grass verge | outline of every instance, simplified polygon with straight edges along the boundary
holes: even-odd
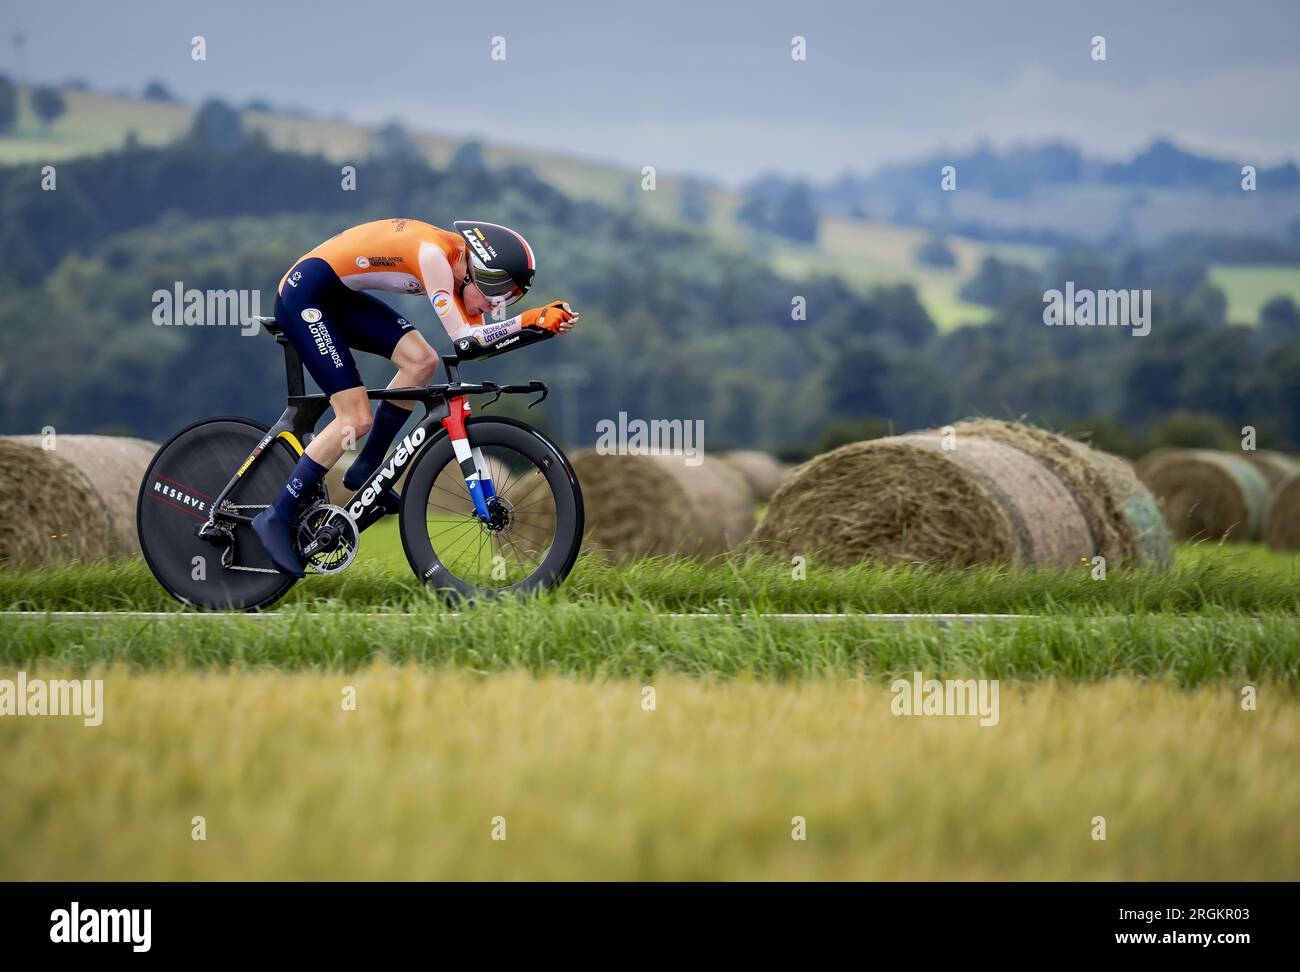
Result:
[[[1231,547],[1203,544],[1180,547],[1177,566],[1172,572],[1110,571],[1105,580],[1094,580],[1088,565],[1071,570],[1036,570],[1013,568],[931,569],[920,567],[822,567],[810,562],[803,579],[794,579],[791,565],[759,559],[700,562],[685,560],[645,560],[625,566],[612,566],[584,555],[565,584],[542,599],[552,603],[640,603],[671,611],[750,609],[775,612],[992,613],[1068,613],[1072,611],[1185,614],[1206,611],[1300,613],[1300,557],[1273,553],[1256,546]],[[183,610],[156,582],[142,559],[110,564],[90,564],[25,571],[0,571],[0,610]],[[312,605],[333,602],[360,608],[420,609],[431,601],[392,546],[391,527],[386,522],[364,536],[362,559],[337,577],[312,577],[294,587],[280,605]]]
[[[267,672],[255,674],[105,671],[105,719],[96,729],[69,718],[0,719],[5,798],[0,803],[0,880],[460,879],[1292,880],[1300,870],[1300,778],[1293,770],[1300,715],[1293,689],[1261,685],[1258,711],[1243,711],[1228,685],[1183,692],[1169,685],[1119,680],[1083,686],[1003,684],[998,725],[982,728],[974,718],[895,718],[884,686],[829,678],[786,686],[743,680],[654,679],[655,708],[645,710],[642,681],[447,673],[377,665],[352,674]],[[339,701],[348,684],[356,689],[357,709],[344,712]],[[193,817],[205,817],[206,841],[192,840]],[[805,818],[807,840],[791,840],[795,816]],[[1106,819],[1106,840],[1092,839],[1097,816]],[[491,839],[497,817],[504,818],[506,841]]]
[[[118,663],[139,671],[166,669],[261,669],[351,671],[377,661],[483,672],[514,670],[592,677],[643,677],[661,673],[785,680],[831,675],[879,678],[915,671],[1005,678],[1097,680],[1120,674],[1167,677],[1186,687],[1221,680],[1272,679],[1293,684],[1300,676],[1300,619],[1266,614],[1256,619],[1223,612],[1187,616],[1075,614],[947,627],[919,620],[903,626],[855,617],[826,621],[781,621],[753,609],[713,618],[673,618],[642,602],[573,602],[536,599],[479,605],[451,618],[430,604],[411,614],[359,613],[347,604],[298,605],[273,616],[220,615],[143,618],[107,616],[66,620],[0,618],[0,664],[11,668],[51,663],[76,669]]]

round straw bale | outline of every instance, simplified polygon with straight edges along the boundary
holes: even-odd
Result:
[[[971,436],[960,436],[955,449],[945,449],[946,440],[938,435],[916,434],[851,443],[806,462],[773,496],[765,518],[753,536],[754,545],[773,552],[818,554],[834,565],[868,560],[884,563],[920,562],[960,566],[996,563],[1070,567],[1093,553],[1094,545],[1084,514],[1067,488],[1048,467],[1028,453],[1004,443]]]
[[[1286,551],[1300,550],[1300,474],[1296,474],[1276,489],[1272,495],[1270,506],[1266,515],[1263,536],[1265,542],[1271,549]]]
[[[1235,454],[1208,450],[1185,450],[1175,454],[1163,456],[1146,470],[1142,479],[1159,501],[1166,522],[1177,539],[1224,539],[1242,541],[1259,538],[1269,498],[1268,482],[1254,465]]]
[[[341,458],[331,467],[327,471],[324,479],[330,503],[339,506],[345,506],[347,499],[351,496],[353,491],[346,488],[343,483],[343,478],[355,457],[355,453],[344,452]]]
[[[33,567],[45,564],[104,559],[111,555],[114,546],[107,509],[87,478],[72,464],[54,452],[10,438],[0,438],[0,567]]]
[[[1159,447],[1143,455],[1134,465],[1136,473],[1140,479],[1145,479],[1146,474],[1156,464],[1165,458],[1186,451],[1180,447]]]
[[[1242,457],[1251,463],[1265,477],[1271,492],[1300,471],[1300,463],[1286,454],[1268,450],[1242,451]]]
[[[718,459],[707,457],[692,465],[682,456],[602,455],[591,449],[574,456],[572,463],[582,489],[590,545],[619,560],[664,555],[709,556],[729,551],[744,541],[754,526],[753,502],[748,487],[736,472]]]
[[[513,527],[508,544],[514,554],[526,557],[543,556],[554,538],[557,525],[554,497],[544,472],[531,464],[524,468],[507,466],[498,456],[490,453],[484,455],[496,493],[507,501],[513,516]]]
[[[512,562],[519,558],[544,556],[556,534],[556,512],[553,494],[543,471],[530,463],[517,460],[508,465],[497,452],[484,450],[484,457],[495,494],[503,499],[512,513],[512,530],[488,544],[489,556],[500,554]],[[446,546],[446,552],[454,556],[465,553],[468,545],[471,552],[480,535],[477,529],[457,529],[449,522],[461,518],[472,520],[476,512],[459,465],[453,460],[439,471],[429,495],[426,515],[445,521],[431,536]]]
[[[1111,566],[1169,566],[1172,560],[1173,545],[1154,498],[1136,477],[1126,461],[1091,448],[1086,444],[1034,426],[990,419],[979,419],[957,423],[954,427],[957,436],[972,435],[1005,443],[1029,453],[1049,467],[1072,493],[1087,521],[1096,545],[1094,553],[1102,555]]]
[[[1133,464],[1125,459],[1093,450],[1093,455],[1098,458],[1113,501],[1123,517],[1122,535],[1129,554],[1120,561],[1121,565],[1151,567],[1163,570],[1171,566],[1174,559],[1174,540],[1154,496],[1135,474]]]
[[[739,473],[749,487],[755,502],[766,503],[783,482],[787,474],[787,469],[776,458],[765,452],[754,450],[738,450],[727,453],[722,457],[725,462]]]
[[[136,507],[140,486],[149,463],[160,448],[158,444],[147,440],[116,436],[71,434],[60,434],[52,437],[53,453],[76,467],[95,490],[107,511],[114,544],[113,553],[119,555],[137,554],[140,550],[136,521]],[[42,447],[43,437],[29,435],[15,437],[19,442]]]

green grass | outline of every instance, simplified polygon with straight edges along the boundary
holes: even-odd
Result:
[[[28,88],[20,91],[18,124],[14,130],[0,138],[0,164],[35,162],[56,162],[61,159],[119,148],[130,131],[144,144],[160,144],[178,137],[188,128],[194,109],[187,105],[150,102],[129,98],[67,90],[63,92],[67,105],[67,112],[48,127],[41,124],[30,110]]]
[[[38,664],[77,668],[120,663],[140,671],[180,668],[210,670],[353,670],[376,661],[485,672],[520,670],[587,677],[646,676],[662,672],[707,676],[801,679],[829,676],[885,678],[918,670],[1002,678],[1096,680],[1119,674],[1168,677],[1187,687],[1221,679],[1295,681],[1300,674],[1300,619],[1270,613],[1253,619],[1216,611],[1195,616],[1062,614],[1049,617],[946,627],[920,620],[904,626],[861,618],[786,622],[756,611],[706,619],[673,617],[636,602],[512,601],[476,606],[450,618],[434,605],[406,614],[361,613],[341,604],[290,607],[274,618],[233,615],[193,618],[0,619],[0,664],[9,669]]]
[[[1215,265],[1210,268],[1210,282],[1223,290],[1227,299],[1229,320],[1236,323],[1257,323],[1261,307],[1274,296],[1289,296],[1300,304],[1300,267],[1288,265]]]
[[[1097,581],[1084,564],[1075,570],[878,568],[823,568],[812,562],[801,580],[784,564],[755,559],[728,561],[651,560],[618,567],[584,556],[567,582],[553,593],[462,607],[458,618],[416,582],[403,560],[393,523],[385,523],[364,535],[362,559],[338,577],[309,579],[297,585],[268,618],[233,614],[194,620],[163,592],[141,560],[0,574],[0,608],[29,611],[163,611],[178,615],[160,619],[109,616],[67,620],[0,618],[0,660],[13,665],[40,662],[74,666],[120,663],[142,670],[176,667],[351,670],[381,659],[433,667],[619,677],[660,672],[790,679],[830,674],[883,677],[920,668],[1003,677],[1101,679],[1117,673],[1170,677],[1182,684],[1264,677],[1290,682],[1300,674],[1300,557],[1272,553],[1257,546],[1183,546],[1175,570],[1164,574],[1116,571]],[[1027,619],[946,628],[919,620],[904,627],[860,617],[869,613],[984,613],[1035,615]],[[848,614],[834,621],[784,621],[772,614]],[[713,613],[716,619],[674,619],[673,613]]]
[[[789,685],[662,676],[650,682],[431,672],[378,666],[353,673],[92,673],[104,679],[104,722],[93,729],[66,718],[0,719],[6,773],[0,809],[0,880],[1293,880],[1300,869],[1300,776],[1293,771],[1300,720],[1294,689],[1262,683],[1256,712],[1241,709],[1235,686],[1182,691],[1166,684],[1113,680],[1101,685],[1002,684],[997,725],[980,728],[977,718],[903,718],[892,715],[887,687],[829,678]],[[1092,840],[1095,816],[1106,817],[1106,841]],[[204,817],[206,840],[191,839],[196,815]],[[805,822],[806,840],[791,839],[796,816]],[[340,705],[347,687],[355,689],[355,711]],[[492,840],[495,817],[504,822],[506,840]],[[644,708],[644,687],[655,689],[654,708]]]
[[[1176,569],[1164,574],[1112,570],[1104,581],[1093,580],[1088,566],[1066,571],[1001,568],[949,570],[919,568],[823,567],[810,563],[804,579],[794,580],[790,566],[758,559],[731,561],[646,560],[625,566],[611,566],[585,555],[564,586],[542,598],[548,604],[635,604],[673,611],[869,612],[878,613],[1029,613],[1110,612],[1187,614],[1205,611],[1300,613],[1300,556],[1272,553],[1260,547],[1200,544],[1180,547]],[[28,572],[0,571],[0,610],[183,610],[161,588],[140,559],[117,563],[48,568]],[[359,609],[418,609],[431,599],[407,568],[393,522],[384,522],[363,534],[359,560],[338,577],[308,579],[295,586],[280,605],[336,604]]]

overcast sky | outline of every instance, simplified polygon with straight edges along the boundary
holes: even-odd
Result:
[[[998,145],[1062,136],[1095,155],[1117,158],[1165,134],[1188,146],[1261,165],[1300,156],[1300,3],[1296,0],[1075,2],[1044,0],[838,2],[749,0],[633,3],[550,0],[445,3],[438,0],[393,0],[372,4],[331,0],[33,0],[24,6],[6,0],[0,71],[20,70],[11,32],[26,32],[22,71],[27,80],[87,79],[97,88],[138,90],[155,77],[186,100],[217,96],[240,102],[256,97],[367,122],[396,118],[415,129],[465,134],[675,172],[690,171],[735,182],[765,170],[825,176],[987,140]],[[191,61],[189,40],[198,34],[207,40],[207,61]],[[1107,61],[1090,59],[1090,38],[1106,37]],[[791,60],[791,37],[806,37],[807,61]],[[493,36],[505,37],[506,60],[491,60]]]

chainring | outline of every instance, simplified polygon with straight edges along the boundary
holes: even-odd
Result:
[[[354,519],[343,508],[326,503],[317,503],[306,510],[298,519],[295,539],[298,551],[313,573],[334,574],[346,569],[354,560],[359,550],[359,534]],[[328,546],[320,550],[309,559],[305,558],[304,552],[318,537],[328,532],[335,535]]]

